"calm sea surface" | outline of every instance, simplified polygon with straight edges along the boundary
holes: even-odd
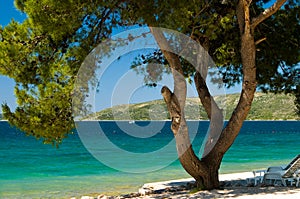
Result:
[[[136,191],[143,184],[149,182],[183,178],[189,177],[181,167],[176,157],[176,151],[172,133],[170,129],[170,122],[132,122],[86,122],[82,124],[84,131],[80,130],[75,134],[68,137],[58,149],[49,145],[45,145],[31,137],[27,137],[23,133],[12,127],[6,122],[0,122],[0,198],[69,198],[73,196],[96,193],[116,194]],[[240,134],[231,148],[224,157],[221,167],[221,173],[239,172],[287,164],[293,157],[300,153],[300,121],[248,121],[244,123]],[[199,122],[188,122],[195,151],[198,154],[209,124],[206,120]],[[93,124],[100,127],[96,130],[92,129]]]

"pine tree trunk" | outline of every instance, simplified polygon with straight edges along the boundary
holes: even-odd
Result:
[[[186,127],[186,123],[183,119],[178,129],[172,129],[175,135],[177,150],[180,162],[183,167],[196,181],[197,187],[201,189],[206,189],[211,190],[219,187],[219,183],[218,172],[222,158],[224,156],[220,156],[210,155],[205,157],[200,160],[195,154],[192,148],[188,134],[188,128]]]
[[[249,113],[256,89],[256,65],[255,63],[256,49],[254,37],[254,30],[258,23],[264,20],[267,16],[263,14],[261,18],[257,18],[255,23],[251,25],[251,21],[249,8],[251,1],[239,0],[236,11],[241,35],[241,54],[243,73],[243,77],[242,90],[239,101],[231,117],[226,126],[223,130],[220,130],[222,123],[216,122],[223,119],[221,110],[217,106],[210,94],[205,81],[205,77],[201,76],[198,71],[195,77],[195,81],[199,97],[211,121],[212,132],[210,132],[211,137],[215,137],[216,131],[222,131],[217,140],[213,140],[213,144],[206,143],[205,155],[200,159],[195,155],[190,142],[188,130],[184,115],[184,108],[186,97],[186,83],[183,77],[183,70],[178,56],[167,51],[168,43],[162,33],[158,30],[151,28],[150,29],[159,45],[162,49],[163,54],[168,61],[172,70],[174,81],[174,94],[167,87],[163,87],[162,94],[167,105],[172,120],[172,124],[171,128],[174,134],[176,141],[176,146],[179,159],[183,167],[196,181],[198,188],[211,190],[219,187],[219,177],[218,172],[224,155],[231,146],[238,135],[244,121]],[[274,7],[270,11],[274,13],[281,6],[284,1],[282,0],[279,4]],[[218,118],[213,122],[213,117]],[[197,66],[200,68],[204,66]]]
[[[241,49],[242,56],[244,77],[243,84],[243,88],[239,102],[227,126],[223,130],[219,138],[213,146],[201,160],[196,156],[192,148],[184,115],[184,108],[186,97],[186,83],[182,75],[182,68],[178,56],[164,50],[163,52],[171,67],[174,79],[174,94],[167,87],[163,87],[162,93],[168,108],[172,121],[171,128],[174,134],[176,141],[177,152],[181,163],[183,167],[196,181],[198,187],[202,189],[213,189],[219,187],[219,181],[218,172],[223,156],[233,143],[238,134],[244,120],[249,112],[254,95],[256,86],[255,53],[255,46],[254,39],[248,30],[247,34],[242,36]],[[162,33],[154,29],[152,31],[154,34],[158,43],[168,45]],[[205,98],[211,101],[205,105],[210,117],[212,113],[211,108],[212,104],[215,104],[211,97],[207,98],[207,95]],[[215,126],[220,126],[219,124]]]

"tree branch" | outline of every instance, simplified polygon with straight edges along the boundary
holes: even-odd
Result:
[[[244,31],[245,27],[245,17],[244,8],[243,1],[241,0],[239,0],[237,5],[236,10],[237,19],[239,27],[240,33],[242,35]]]
[[[249,113],[256,89],[257,82],[256,77],[256,49],[254,37],[254,29],[251,29],[251,26],[247,25],[246,20],[250,20],[249,4],[243,2],[247,0],[240,0],[237,8],[237,16],[241,32],[241,45],[240,49],[241,55],[243,78],[242,91],[240,95],[239,101],[228,122],[226,126],[223,130],[217,143],[214,149],[215,153],[219,153],[224,154],[230,147],[239,133],[243,123]]]
[[[256,27],[258,25],[263,21],[274,14],[275,13],[276,13],[287,0],[277,0],[273,5],[263,11],[258,17],[254,18],[251,24],[251,28],[253,31]]]
[[[151,32],[154,36],[161,50],[169,64],[172,70],[172,72],[174,80],[174,93],[176,96],[179,102],[181,109],[182,112],[183,110],[185,105],[187,89],[186,88],[186,82],[183,73],[183,71],[179,57],[176,54],[172,53],[172,50],[168,42],[163,33],[159,28],[149,27]]]
[[[168,62],[172,70],[174,82],[174,93],[171,92],[167,87],[163,87],[161,91],[168,108],[170,115],[172,118],[172,125],[171,127],[176,139],[176,146],[179,159],[184,169],[192,176],[197,180],[195,181],[200,181],[201,177],[209,174],[202,172],[207,170],[207,166],[202,162],[199,159],[196,155],[192,147],[184,114],[184,108],[186,99],[186,95],[187,91],[185,77],[184,79],[182,66],[178,56],[172,52],[171,46],[170,46],[161,29],[152,27],[150,27],[150,30],[154,36],[160,48]],[[191,166],[192,163],[195,166]]]
[[[196,72],[195,76],[194,77],[195,84],[198,95],[209,119],[211,119],[211,108],[212,100],[213,100],[207,87],[206,83],[204,79],[199,72]]]
[[[257,45],[266,40],[268,38],[265,37],[260,39],[256,41],[255,40],[255,45]]]
[[[170,116],[172,120],[172,124],[171,128],[175,135],[175,137],[179,129],[181,120],[181,111],[179,103],[177,98],[170,90],[167,86],[163,86],[161,90],[161,93],[167,106]]]
[[[164,55],[169,63],[171,68],[175,69],[177,71],[181,74],[183,74],[183,70],[181,66],[179,58],[173,53],[172,53],[169,45],[167,40],[163,34],[163,32],[162,31],[158,29],[153,27],[149,27],[150,30],[154,36],[158,44]]]
[[[211,95],[208,88],[204,78],[199,72],[196,72],[194,78],[197,91],[202,104],[207,114],[210,121],[209,132],[206,137],[205,144],[203,150],[202,158],[206,157],[211,151],[215,145],[222,131],[223,125],[223,115],[222,111],[218,106],[214,99]]]

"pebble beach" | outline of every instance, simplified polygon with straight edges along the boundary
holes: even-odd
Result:
[[[293,186],[284,187],[282,186],[265,186],[261,185],[255,186],[249,184],[249,180],[253,177],[253,172],[241,172],[243,173],[224,174],[220,175],[220,189],[217,189],[209,191],[197,191],[193,187],[194,181],[192,178],[150,183],[144,184],[137,192],[119,196],[109,196],[101,194],[97,196],[83,196],[79,199],[121,199],[125,198],[142,199],[182,199],[187,198],[196,199],[221,199],[225,198],[246,199],[289,199],[300,198],[300,188]],[[78,199],[74,197],[70,199]]]

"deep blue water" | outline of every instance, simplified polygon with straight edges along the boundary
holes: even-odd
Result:
[[[98,130],[93,129],[91,123],[85,122],[78,134],[70,135],[58,149],[49,145],[45,145],[31,137],[27,137],[23,133],[12,127],[6,122],[0,122],[0,198],[66,198],[93,193],[121,193],[137,191],[138,187],[147,182],[166,180],[189,177],[181,167],[178,161],[172,132],[170,130],[170,122],[155,122],[136,122],[132,124],[125,122],[108,122],[92,123],[99,126]],[[221,168],[221,173],[249,171],[270,166],[282,165],[287,163],[300,152],[300,121],[246,121],[237,139],[225,156]],[[192,137],[194,149],[198,153],[209,123],[205,121],[199,122],[188,122]]]

